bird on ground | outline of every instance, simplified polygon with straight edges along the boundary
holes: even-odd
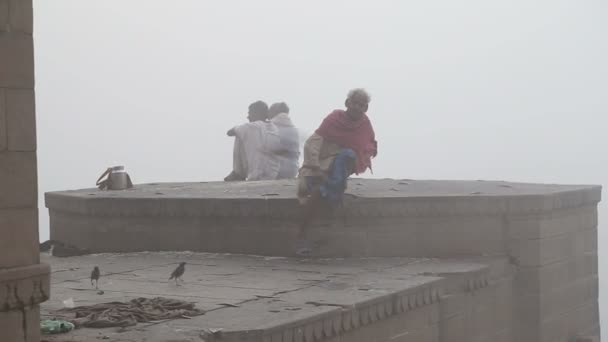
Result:
[[[91,273],[90,280],[91,278],[91,283],[93,286],[93,281],[95,281],[95,288],[98,289],[98,282],[100,275],[100,271],[98,267],[96,265]]]
[[[172,272],[170,277],[169,280],[175,279],[176,285],[179,286],[178,282],[178,279],[182,281],[184,280],[181,278],[185,271],[185,266],[186,262],[180,262],[179,266]]]

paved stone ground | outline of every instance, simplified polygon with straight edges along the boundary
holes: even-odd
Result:
[[[409,197],[433,197],[479,195],[496,196],[542,194],[585,188],[585,186],[544,184],[516,183],[497,181],[446,181],[395,179],[366,179],[354,178],[349,181],[348,193],[355,196],[374,198]],[[281,180],[279,181],[229,182],[171,183],[160,183],[140,184],[131,189],[122,191],[100,191],[96,189],[87,189],[53,192],[48,194],[68,195],[72,197],[87,198],[160,198],[164,197],[179,198],[216,198],[223,199],[237,198],[241,199],[266,197],[275,198],[296,198],[296,180]]]
[[[228,331],[252,330],[304,319],[333,310],[338,306],[347,306],[406,289],[427,285],[442,280],[446,274],[469,273],[487,269],[483,262],[448,260],[400,258],[304,259],[181,252],[156,252],[158,253],[101,254],[61,259],[43,254],[43,261],[52,265],[51,298],[41,306],[42,319],[55,317],[53,311],[63,307],[63,301],[72,298],[76,306],[116,301],[125,301],[138,297],[152,297],[161,296],[195,302],[197,307],[208,311],[205,315],[192,318],[142,324],[124,329],[79,329],[71,333],[49,337],[45,336],[44,340],[56,342],[82,341],[201,341],[200,334],[203,329],[213,328]],[[187,262],[184,285],[178,286],[167,278],[180,260]],[[105,292],[100,296],[90,283],[89,276],[95,264],[101,268],[100,289]]]

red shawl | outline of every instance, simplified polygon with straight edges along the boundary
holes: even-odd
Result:
[[[344,110],[335,110],[324,119],[321,125],[315,132],[323,138],[344,148],[350,148],[356,153],[357,157],[356,166],[354,172],[358,174],[365,172],[367,168],[371,168],[371,157],[377,155],[377,143],[375,139],[375,134],[368,116],[364,114],[359,120],[354,121],[348,116]]]

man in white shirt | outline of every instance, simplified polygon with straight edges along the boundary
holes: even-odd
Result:
[[[285,102],[274,103],[269,109],[268,114],[269,121],[276,126],[278,130],[279,140],[279,146],[273,148],[274,157],[278,159],[279,165],[279,171],[276,179],[289,179],[296,178],[299,168],[298,163],[300,152],[299,134],[297,129],[292,122],[289,116],[289,108]]]
[[[268,106],[262,101],[253,102],[249,107],[248,118],[249,122],[235,127],[228,131],[226,135],[235,137],[233,156],[233,171],[223,180],[228,181],[241,181],[270,180],[277,179],[279,171],[279,160],[274,156],[273,149],[280,144],[279,132],[277,126],[270,122],[266,121],[268,116]]]

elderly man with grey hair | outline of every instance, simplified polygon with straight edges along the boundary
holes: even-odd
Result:
[[[306,234],[308,223],[318,210],[325,206],[329,208],[341,203],[343,194],[346,190],[347,180],[352,174],[360,174],[371,168],[371,159],[377,155],[377,144],[374,131],[371,122],[366,113],[371,99],[369,94],[363,89],[353,89],[348,94],[345,103],[346,110],[339,109],[335,110],[328,115],[317,130],[306,142],[304,148],[304,161],[299,173],[298,197],[304,208],[304,215],[299,234],[297,254],[308,254],[313,250],[306,238]]]
[[[269,121],[277,127],[279,138],[279,145],[274,148],[274,158],[277,158],[279,163],[279,171],[276,179],[291,179],[296,177],[298,172],[298,162],[300,153],[299,138],[298,131],[289,116],[289,108],[285,102],[279,102],[271,105],[268,112]]]

